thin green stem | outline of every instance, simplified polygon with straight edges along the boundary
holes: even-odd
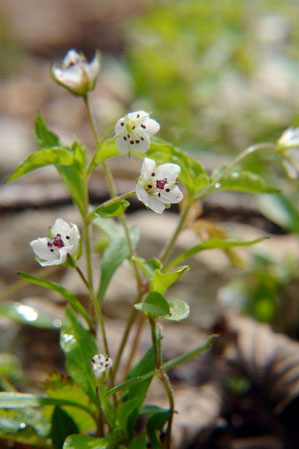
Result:
[[[122,378],[123,378],[123,382],[126,379],[129,372],[134,359],[135,354],[137,350],[140,338],[145,322],[145,314],[141,313],[139,316],[135,333],[131,346],[130,351],[124,370]]]
[[[80,277],[88,290],[91,299],[96,313],[97,318],[100,324],[105,353],[109,356],[109,350],[107,338],[104,323],[103,317],[100,305],[88,281],[81,270],[78,266],[75,266],[75,268]]]
[[[160,259],[163,265],[166,262],[173,249],[179,234],[181,231],[184,225],[188,215],[190,209],[192,205],[192,200],[191,197],[186,206],[184,211],[181,216],[174,233],[171,238],[169,242],[162,252],[160,256]]]
[[[233,168],[237,165],[245,158],[249,155],[257,151],[266,150],[274,150],[276,149],[276,145],[269,143],[259,143],[261,144],[256,144],[251,146],[247,148],[239,154],[239,156],[230,163],[221,174],[220,173],[219,179],[214,180],[214,182],[218,182],[220,178],[227,176]]]
[[[163,369],[161,352],[160,347],[160,343],[157,337],[157,333],[156,324],[155,320],[149,318],[151,330],[152,341],[154,352],[156,369],[156,373],[160,379],[164,386],[168,399],[169,403],[170,415],[168,422],[167,428],[166,435],[165,449],[171,449],[171,435],[173,418],[174,408],[174,402],[173,391],[167,374]]]
[[[87,270],[88,284],[89,284],[92,289],[93,287],[93,278],[92,269],[91,252],[90,237],[89,228],[88,224],[87,217],[83,217],[83,233],[84,237],[86,262],[87,266]]]
[[[136,318],[137,312],[137,311],[133,306],[129,315],[119,347],[114,361],[113,368],[113,372],[114,376],[116,375],[123,353],[125,347],[128,340],[129,335]],[[134,304],[140,302],[142,298],[144,293],[143,291],[139,291],[134,302]]]

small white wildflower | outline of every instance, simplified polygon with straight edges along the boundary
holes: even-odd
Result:
[[[63,60],[61,68],[52,65],[51,72],[52,76],[57,83],[66,88],[73,93],[77,95],[85,95],[90,90],[94,89],[100,69],[100,53],[96,52],[94,59],[88,63],[84,55],[71,48],[67,53]]]
[[[150,145],[150,138],[159,131],[160,127],[159,123],[153,119],[150,118],[148,113],[143,111],[130,112],[125,116],[119,119],[115,126],[115,132],[117,137],[116,144],[119,150],[126,152],[131,150],[146,151]]]
[[[36,256],[37,261],[43,266],[60,265],[65,263],[68,254],[74,257],[78,256],[80,241],[80,236],[79,231],[76,225],[71,223],[70,224],[59,218],[58,218],[49,230],[49,237],[39,238],[30,242],[30,244]]]
[[[168,163],[158,166],[157,166],[155,161],[145,157],[141,170],[141,175],[136,184],[136,194],[139,200],[143,202],[146,206],[155,212],[161,214],[164,210],[166,206],[164,205],[179,203],[183,198],[183,194],[176,184],[176,180],[180,173],[180,168],[178,164]]]
[[[102,374],[108,372],[111,368],[113,364],[112,359],[109,357],[102,354],[97,354],[91,358],[91,363],[94,374],[97,379],[101,377]]]
[[[278,146],[280,151],[283,155],[283,164],[290,178],[297,179],[299,172],[299,128],[292,127],[284,131],[282,135],[278,141]]]

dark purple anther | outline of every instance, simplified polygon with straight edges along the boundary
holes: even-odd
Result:
[[[53,239],[53,245],[57,248],[59,249],[63,247],[64,245],[63,240],[62,242],[61,236],[56,235],[58,236],[57,237]]]
[[[167,184],[167,178],[165,178],[161,180],[157,180],[156,182],[156,186],[158,189],[162,189],[163,190],[165,185]]]

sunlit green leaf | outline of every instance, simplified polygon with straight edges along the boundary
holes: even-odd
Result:
[[[120,153],[117,147],[115,141],[117,140],[114,138],[109,138],[102,143],[98,146],[91,162],[88,171],[90,173],[92,172],[94,168],[105,160],[112,157],[116,156]]]
[[[128,449],[146,449],[146,435],[144,434],[142,434],[140,435],[132,441],[131,442],[128,447]]]
[[[23,372],[20,360],[16,355],[8,353],[0,353],[0,388],[5,389],[2,384],[1,379],[8,380],[10,385],[14,385],[18,383],[23,377]]]
[[[156,269],[153,275],[151,282],[151,289],[158,292],[162,294],[165,294],[168,288],[173,284],[186,272],[190,270],[191,269],[187,266],[181,266],[183,267],[178,267],[174,272],[170,273],[163,273],[160,269]]]
[[[69,374],[72,378],[85,392],[93,401],[98,406],[98,399],[96,394],[94,378],[91,365],[91,360],[93,356],[99,352],[95,339],[86,328],[85,329],[71,308],[68,306],[61,331],[60,345],[66,356],[66,366]]]
[[[63,446],[63,449],[106,449],[108,446],[108,441],[102,438],[97,438],[84,435],[70,435],[66,440]]]
[[[73,155],[68,149],[61,147],[51,149],[44,149],[41,151],[37,151],[28,155],[26,159],[19,165],[13,173],[8,179],[7,182],[11,182],[32,171],[37,169],[48,165],[52,165],[71,166],[73,163]]]
[[[181,300],[171,300],[173,301],[168,301],[169,307],[170,310],[169,315],[163,317],[164,319],[174,321],[180,321],[188,317],[189,316],[190,310],[189,306],[185,301]]]
[[[72,418],[81,432],[89,432],[94,430],[96,423],[90,414],[95,411],[95,406],[91,403],[89,398],[78,384],[77,384],[71,379],[63,374],[51,372],[47,380],[43,382],[43,388],[49,397],[57,399],[74,401],[84,406],[90,410],[89,413],[85,410],[65,405],[63,407]]]
[[[131,399],[125,402],[121,405],[118,408],[117,413],[117,417],[120,428],[121,428],[126,431],[127,424],[128,418],[131,413],[139,404],[139,399],[137,398],[135,399]]]
[[[170,162],[177,164],[181,167],[181,171],[179,178],[186,187],[190,194],[195,194],[200,189],[209,183],[209,178],[206,172],[199,162],[198,162],[178,149],[167,143],[160,140],[152,141],[152,142],[150,147],[146,154],[150,158],[154,159],[158,164]]]

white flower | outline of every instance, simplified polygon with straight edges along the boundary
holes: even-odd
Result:
[[[94,374],[97,379],[100,378],[102,374],[108,372],[111,368],[113,364],[112,359],[109,357],[102,354],[97,354],[91,359],[91,363]]]
[[[283,156],[283,164],[289,176],[294,179],[298,177],[299,171],[299,128],[295,128],[291,127],[284,132],[278,141],[279,150]]]
[[[150,138],[159,131],[160,127],[158,122],[150,118],[148,113],[143,111],[137,111],[126,114],[128,115],[119,119],[115,126],[115,132],[117,137],[116,144],[119,150],[124,152],[132,150],[145,151],[150,147]]]
[[[58,218],[49,230],[49,237],[39,238],[30,242],[30,246],[32,247],[37,259],[41,266],[60,265],[65,263],[68,254],[74,257],[78,255],[80,243],[80,236],[79,231],[76,225],[71,223],[70,224],[59,218]]]
[[[85,56],[72,49],[67,52],[67,53],[63,60],[61,68],[54,66],[51,69],[51,73],[55,81],[72,92],[77,95],[85,95],[90,90],[94,89],[100,69],[100,53],[97,51],[94,58],[89,64],[86,60]]]
[[[282,148],[293,148],[297,146],[299,147],[299,128],[290,127],[285,131],[283,133],[278,141],[279,146]]]
[[[176,179],[180,173],[180,168],[177,164],[169,163],[157,166],[154,160],[145,157],[141,170],[141,175],[136,185],[136,194],[139,200],[143,202],[146,206],[155,212],[161,214],[164,210],[166,206],[164,205],[178,203],[183,199],[183,195],[176,183]]]

